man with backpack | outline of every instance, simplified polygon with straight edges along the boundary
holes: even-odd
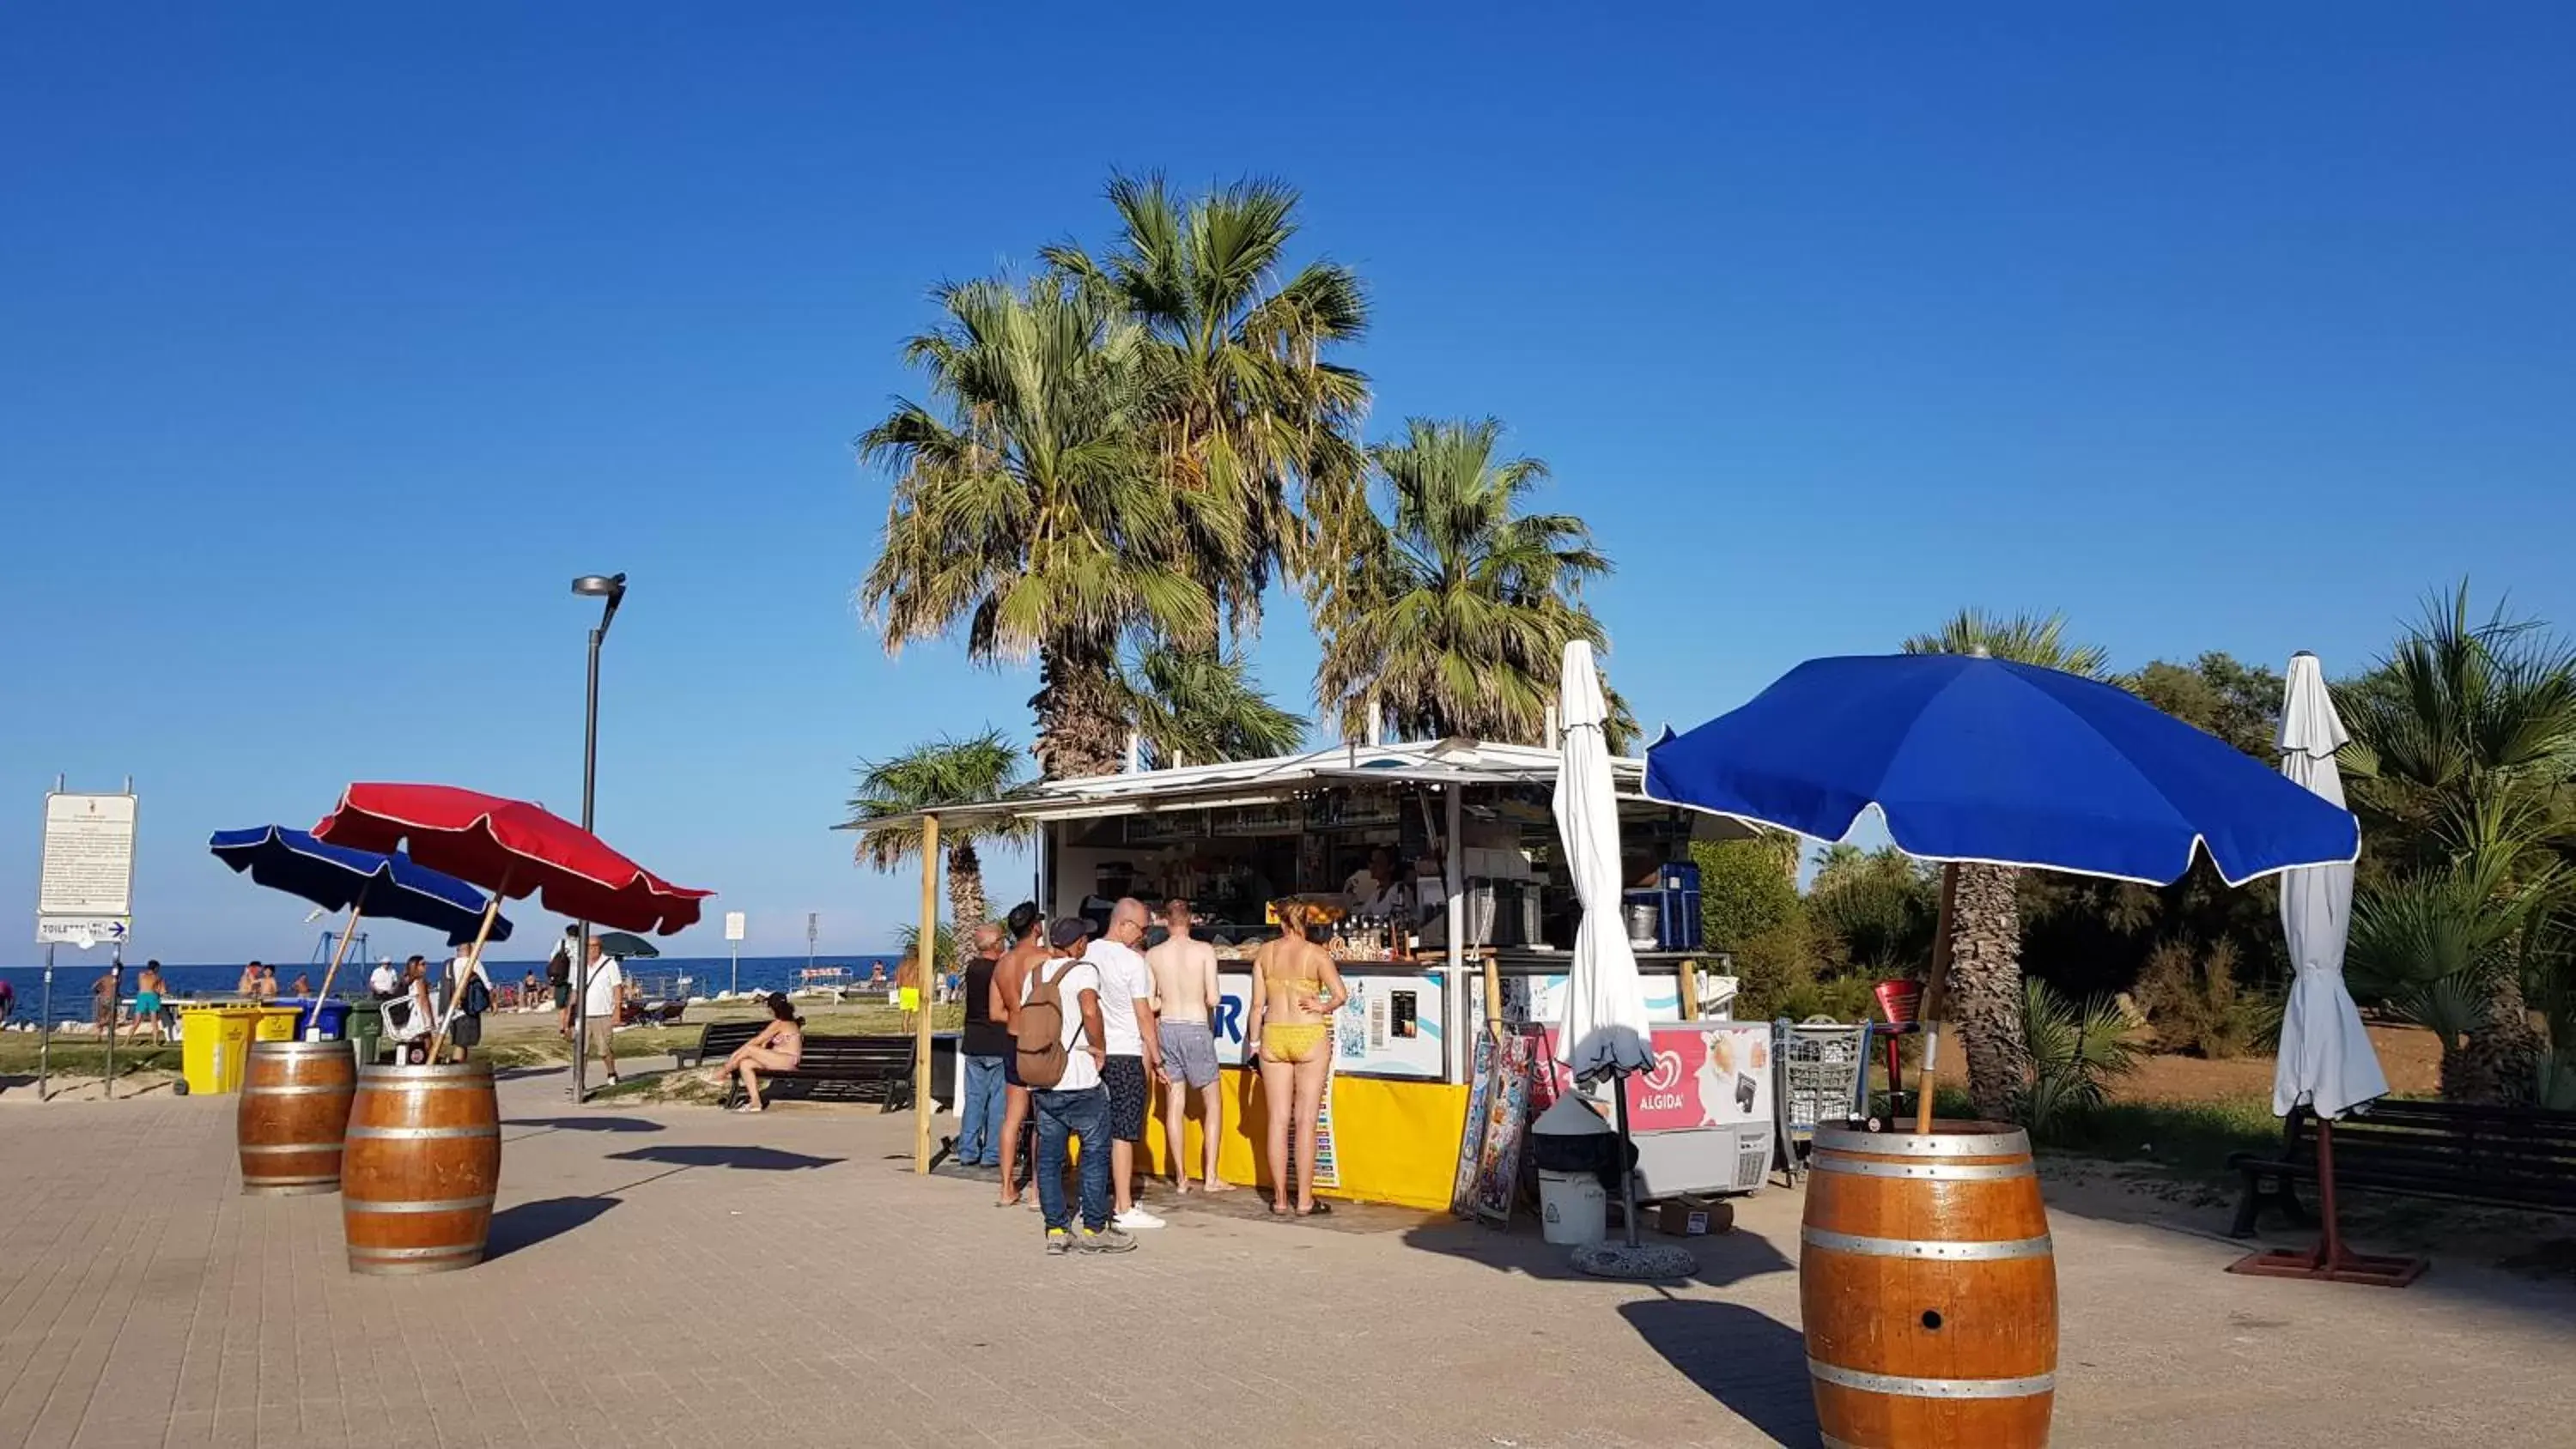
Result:
[[[1045,1252],[1056,1257],[1075,1251],[1105,1253],[1131,1251],[1135,1240],[1110,1223],[1108,1101],[1100,1079],[1105,1054],[1098,968],[1081,959],[1093,931],[1089,921],[1067,916],[1049,929],[1050,957],[1028,973],[1013,1021],[1014,1055],[1018,1074],[1028,1089],[1038,1130],[1037,1186],[1045,1220]],[[1070,1141],[1080,1141],[1081,1231],[1074,1233],[1063,1183]]]
[[[456,1062],[466,1061],[469,1048],[479,1046],[482,1036],[482,1017],[493,1005],[492,985],[489,975],[478,957],[461,951],[450,963],[445,992],[435,999],[451,1004],[446,1024],[448,1042],[456,1051]]]

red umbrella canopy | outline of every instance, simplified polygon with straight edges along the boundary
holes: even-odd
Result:
[[[591,833],[535,805],[439,784],[353,783],[347,788],[337,808],[314,827],[312,834],[327,843],[387,852],[403,847],[419,863],[515,899],[542,893],[544,908],[564,916],[622,930],[671,934],[698,922],[701,901],[714,893],[670,884],[606,845]]]

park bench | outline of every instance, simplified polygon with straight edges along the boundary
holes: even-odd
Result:
[[[2338,1192],[2361,1191],[2549,1212],[2576,1213],[2576,1112],[2382,1098],[2366,1111],[2334,1123],[2332,1159]],[[2295,1182],[2316,1179],[2316,1119],[2302,1106],[2285,1119],[2283,1143],[2277,1152],[2233,1154],[2228,1165],[2243,1175],[2243,1193],[2231,1235],[2251,1236],[2263,1206],[2277,1206],[2297,1224],[2309,1220],[2295,1193]]]
[[[684,1047],[674,1048],[675,1064],[683,1070],[701,1066],[706,1060],[726,1058],[736,1049],[752,1040],[766,1023],[756,1020],[705,1023],[694,1049]]]
[[[852,1037],[808,1036],[804,1038],[798,1067],[784,1072],[760,1072],[764,1098],[775,1098],[781,1089],[793,1088],[793,1095],[816,1100],[862,1100],[880,1098],[887,1113],[912,1105],[916,1044],[911,1038],[892,1036]],[[728,1078],[723,1104],[730,1108],[740,1095],[739,1078]]]

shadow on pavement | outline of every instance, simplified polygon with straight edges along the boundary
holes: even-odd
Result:
[[[1653,1349],[1704,1392],[1781,1445],[1816,1444],[1819,1431],[1811,1399],[1802,1334],[1751,1308],[1732,1303],[1663,1296],[1619,1305],[1619,1313]]]
[[[818,1168],[836,1164],[845,1159],[817,1157],[759,1146],[705,1145],[675,1145],[640,1148],[610,1155],[611,1159],[675,1164],[686,1167],[722,1167],[745,1170],[782,1171]]]
[[[508,1127],[616,1133],[658,1132],[666,1129],[663,1124],[649,1119],[597,1117],[504,1119],[500,1125]]]
[[[1404,1236],[1408,1246],[1539,1279],[1597,1281],[1575,1270],[1571,1263],[1572,1249],[1544,1242],[1536,1227],[1525,1220],[1509,1229],[1501,1230],[1444,1218],[1410,1229]],[[1793,1271],[1795,1265],[1766,1239],[1756,1233],[1738,1231],[1702,1237],[1672,1238],[1650,1232],[1641,1235],[1642,1241],[1681,1246],[1691,1253],[1699,1265],[1690,1280],[1714,1286],[1724,1286],[1771,1274]]]
[[[540,1243],[588,1224],[618,1204],[618,1198],[600,1196],[551,1198],[527,1202],[496,1212],[491,1220],[485,1260],[497,1259],[517,1250]]]

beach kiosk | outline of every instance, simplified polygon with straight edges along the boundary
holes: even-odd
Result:
[[[1219,1168],[1234,1183],[1256,1182],[1267,1104],[1242,1056],[1255,948],[1281,931],[1275,904],[1288,898],[1353,900],[1332,949],[1351,996],[1335,1023],[1334,1066],[1318,1147],[1318,1191],[1436,1211],[1450,1207],[1480,1030],[1554,1022],[1578,908],[1561,865],[1549,800],[1559,760],[1553,748],[1452,740],[1339,746],[1288,756],[1050,781],[1021,798],[932,810],[943,821],[1015,816],[1037,829],[1035,898],[1049,916],[1086,915],[1104,923],[1117,898],[1188,899],[1219,956],[1222,1001],[1213,1022],[1228,1104]],[[1722,955],[1695,948],[1696,898],[1685,912],[1656,899],[1694,841],[1743,833],[1730,822],[1643,799],[1641,760],[1613,760],[1621,811],[1624,878],[1637,887],[1628,916],[1652,1015],[1675,1025],[1722,1016],[1730,988]],[[1680,1190],[1730,1189],[1743,1174],[1737,1134],[1689,1130],[1650,1153],[1649,1176]],[[1154,1171],[1165,1171],[1165,1136],[1158,1122],[1144,1137]],[[1368,887],[1372,856],[1392,852],[1394,878]],[[1768,1099],[1737,1114],[1730,1094],[1727,1114],[1767,1122]],[[1204,1151],[1194,1117],[1187,1151]]]

